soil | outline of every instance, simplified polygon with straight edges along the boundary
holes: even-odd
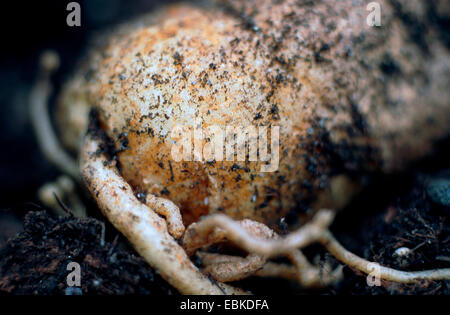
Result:
[[[0,251],[0,292],[4,294],[63,295],[75,294],[102,295],[147,294],[172,294],[177,293],[149,267],[146,262],[129,248],[122,249],[117,247],[117,240],[112,242],[104,242],[102,235],[103,226],[102,222],[92,218],[81,219],[72,217],[54,217],[43,211],[31,211],[24,218],[24,231],[8,241],[7,245]],[[68,286],[66,279],[72,270],[67,271],[67,267],[70,262],[79,262],[81,272],[81,287],[77,290]]]
[[[413,179],[410,190],[401,196],[396,198],[386,206],[384,210],[364,219],[358,224],[357,235],[337,234],[338,238],[351,250],[371,261],[377,262],[382,265],[405,271],[416,271],[430,269],[450,267],[450,230],[448,214],[450,208],[434,201],[430,197],[428,188],[435,179],[429,175],[419,174]],[[337,288],[333,289],[328,293],[352,294],[450,294],[450,281],[425,281],[411,285],[400,284],[382,281],[381,286],[367,286],[366,276],[362,276],[347,267],[344,269],[345,279]],[[411,250],[410,254],[403,256],[396,255],[395,251],[403,246]]]

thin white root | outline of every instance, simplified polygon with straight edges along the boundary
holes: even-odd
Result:
[[[297,280],[303,287],[308,288],[320,288],[328,286],[339,281],[343,278],[343,266],[339,266],[335,269],[333,271],[331,265],[325,263],[322,267],[317,267],[311,264],[299,249],[290,251],[287,255],[292,262],[294,266],[297,271]]]
[[[290,265],[286,264],[280,264],[271,262],[267,262],[263,267],[263,268],[259,270],[254,273],[254,276],[262,277],[266,277],[283,278],[288,280],[297,281],[298,279],[298,272],[295,266]]]
[[[80,179],[79,170],[76,161],[61,147],[52,127],[48,111],[48,100],[52,90],[50,79],[51,74],[58,68],[59,64],[58,55],[54,52],[49,51],[42,54],[40,62],[40,73],[30,93],[30,117],[37,139],[39,145],[45,157],[59,168],[63,172],[78,180]]]
[[[154,196],[155,195],[146,195],[146,205],[160,215],[165,217],[168,227],[168,231],[173,237],[177,239],[181,238],[185,230],[185,227],[183,223],[181,213],[178,207],[172,202],[170,200]]]
[[[318,241],[336,258],[350,267],[368,274],[372,274],[379,277],[381,279],[395,282],[406,283],[413,283],[422,280],[427,280],[431,281],[440,280],[450,280],[450,268],[446,268],[411,272],[397,270],[379,265],[378,263],[371,262],[359,257],[345,249],[333,236],[329,231],[324,231],[323,236]]]
[[[234,287],[225,283],[216,282],[216,284],[221,290],[223,295],[251,295],[251,292],[248,292],[239,288]]]
[[[282,264],[267,262],[258,255],[251,254],[244,258],[240,257],[204,252],[198,252],[197,255],[205,266],[202,271],[212,276],[215,280],[225,282],[240,280],[249,276],[270,277],[282,278],[299,282],[302,287],[307,288],[321,288],[337,282],[343,277],[342,271],[343,267],[341,266],[332,271],[330,265],[325,265],[321,269],[310,264],[298,249],[295,254],[290,257],[293,261],[294,265]]]
[[[240,280],[253,275],[257,275],[260,270],[259,275],[269,272],[273,273],[280,272],[285,276],[294,277],[302,286],[311,288],[324,287],[341,279],[342,277],[342,268],[338,268],[332,272],[331,267],[325,268],[319,268],[310,264],[301,251],[296,249],[288,252],[287,255],[294,265],[291,270],[287,270],[287,265],[279,266],[272,263],[268,263],[272,267],[264,269],[267,259],[262,255],[250,254],[245,258],[233,256],[205,253],[201,252],[197,254],[201,259],[204,266],[203,271],[211,276],[218,281],[226,282]],[[246,219],[238,222],[241,228],[258,239],[279,239],[279,236],[264,224]],[[202,236],[197,234],[199,227],[199,223],[193,223],[188,229],[183,240],[183,245],[188,253],[193,253],[197,248],[202,247]],[[228,234],[226,230],[216,228],[208,235],[204,244],[210,245],[216,243],[226,240]]]
[[[267,259],[261,255],[250,254],[246,257],[231,256],[203,253],[198,254],[205,266],[203,271],[211,276],[216,280],[222,282],[227,282],[240,280],[252,275],[255,272],[263,267]],[[196,223],[192,223],[183,238],[183,245],[187,253],[194,253],[197,248],[220,242],[225,240],[227,236],[225,232],[218,229],[211,233],[207,239],[197,238],[195,233],[196,227]],[[239,226],[258,239],[270,239],[276,237],[276,234],[268,227],[261,223],[246,219],[238,222]]]
[[[298,266],[294,266],[286,264],[279,264],[271,262],[267,262],[262,269],[259,270],[253,275],[261,277],[273,277],[286,279],[299,282],[302,287],[307,288],[321,288],[337,282],[341,280],[343,276],[342,272],[343,266],[341,266],[332,271],[326,268],[322,269],[316,267],[302,268],[299,269]]]
[[[245,258],[241,257],[203,253],[198,253],[205,267],[203,271],[211,276],[216,280],[222,282],[226,282],[240,280],[248,277],[263,267],[267,260],[264,256],[260,255],[250,254]],[[270,228],[261,223],[246,219],[238,222],[239,226],[258,239],[270,239],[277,236]],[[193,253],[197,248],[205,245],[205,243],[201,244],[202,238],[197,239],[195,233],[191,232],[196,230],[196,222],[189,226],[188,233],[184,234],[183,243],[187,253]],[[206,241],[208,246],[226,240],[226,233],[217,228]]]
[[[259,270],[263,268],[268,258],[263,255],[258,255],[250,252],[248,256],[244,258],[240,257],[214,254],[202,253],[198,254],[205,266],[203,271],[209,274],[218,281],[226,282],[240,280],[254,274]],[[295,273],[295,278],[303,287],[324,287],[339,280],[342,276],[342,267],[333,271],[311,265],[301,252],[300,250],[295,249],[288,252],[287,255],[294,264],[295,272],[287,272],[290,276]],[[226,240],[229,235],[226,230],[218,228],[213,230],[207,235],[203,234],[199,235],[198,232],[202,233],[201,225],[205,222],[204,221],[190,225],[183,239],[183,245],[188,253],[193,253],[197,248],[216,243]],[[252,220],[245,219],[236,223],[244,230],[259,240],[272,240],[279,239],[279,236],[272,230],[263,224]],[[270,271],[274,271],[275,265],[271,264],[272,268]],[[282,268],[284,273],[287,268]]]
[[[160,272],[161,276],[183,294],[239,294],[243,291],[226,285],[219,285],[211,281],[194,266],[185,252],[168,232],[165,220],[159,216],[136,198],[131,188],[118,173],[116,168],[112,165],[108,165],[106,158],[99,150],[99,140],[94,139],[92,135],[87,135],[82,150],[81,163],[83,178],[92,195],[96,200],[101,210],[108,219],[133,245],[137,251],[149,264]]]
[[[73,215],[77,217],[86,217],[86,210],[82,202],[79,198],[75,190],[75,184],[71,178],[65,175],[61,175],[63,176],[58,177],[56,181],[48,183],[44,185],[39,189],[38,194],[40,201],[48,208],[53,210],[57,215],[64,216],[68,215],[61,207],[57,201],[56,196],[62,200],[66,199],[69,203],[68,204]]]
[[[320,210],[310,222],[296,231],[283,238],[262,239],[249,232],[238,222],[224,215],[218,214],[211,215],[187,228],[183,241],[183,245],[187,251],[192,254],[204,244],[210,244],[212,240],[218,240],[218,235],[222,238],[226,238],[250,253],[260,255],[267,258],[286,255],[293,261],[299,276],[300,282],[308,286],[319,284],[318,280],[323,283],[330,283],[339,279],[342,275],[342,271],[339,267],[336,271],[327,272],[325,277],[317,274],[317,268],[311,266],[307,260],[298,249],[302,248],[316,242],[321,244],[337,259],[350,267],[368,274],[372,274],[380,279],[385,280],[404,283],[413,283],[419,280],[450,280],[450,269],[440,269],[412,272],[401,271],[379,265],[361,258],[342,247],[329,231],[328,227],[334,218],[333,212],[329,210]],[[276,270],[274,266],[270,264],[270,269],[258,273],[273,273],[277,271],[284,274],[293,274],[285,268]]]

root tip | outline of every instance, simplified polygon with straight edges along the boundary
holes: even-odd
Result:
[[[40,59],[40,65],[41,69],[47,73],[51,73],[50,74],[54,72],[59,68],[60,64],[60,60],[59,56],[57,52],[53,50],[46,50],[41,54]]]

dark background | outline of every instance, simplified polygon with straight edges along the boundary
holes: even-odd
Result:
[[[36,67],[39,55],[45,49],[55,49],[61,56],[61,67],[53,79],[56,91],[71,72],[77,60],[82,54],[90,37],[101,29],[125,20],[140,13],[153,9],[161,1],[149,0],[98,0],[78,1],[82,11],[80,27],[69,27],[66,23],[67,12],[66,7],[70,1],[52,0],[48,1],[9,1],[1,4],[0,31],[1,48],[0,53],[0,192],[0,209],[19,205],[26,201],[34,199],[34,193],[44,179],[50,180],[56,176],[55,171],[41,155],[29,122],[28,113],[28,95],[36,73]]]

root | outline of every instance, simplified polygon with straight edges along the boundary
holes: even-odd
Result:
[[[327,270],[311,265],[301,251],[294,248],[287,250],[286,254],[293,263],[293,269],[288,269],[287,265],[280,265],[269,263],[269,267],[265,267],[268,256],[260,252],[256,253],[251,252],[245,259],[241,257],[204,253],[198,254],[205,266],[204,271],[212,276],[216,280],[224,282],[240,280],[252,275],[268,273],[273,275],[279,272],[284,276],[288,275],[291,278],[295,278],[303,287],[324,287],[341,279],[342,275],[342,267],[332,271],[330,266]],[[186,232],[183,241],[183,245],[187,253],[193,254],[199,248],[226,240],[227,238],[233,240],[233,236],[228,233],[227,229],[214,228],[214,224],[217,224],[217,219],[212,221],[210,216],[199,223],[195,223],[190,226]],[[261,223],[246,219],[238,222],[232,220],[225,216],[228,223],[233,222],[233,231],[241,230],[250,235],[258,242],[274,240],[278,240],[284,243],[274,231]],[[239,242],[245,239],[249,241],[248,235],[235,235],[234,241]],[[291,235],[292,242],[301,238],[301,234],[297,235]],[[327,226],[326,221],[319,223],[315,222],[319,228],[323,225]],[[329,220],[328,216],[323,215],[321,220]],[[307,231],[313,231],[315,226]]]
[[[203,271],[211,276],[216,280],[222,282],[227,282],[240,280],[253,274],[258,270],[262,268],[266,262],[267,258],[262,255],[250,254],[246,258],[241,257],[206,253],[199,253],[198,255],[202,262],[205,266]],[[227,235],[221,230],[217,229],[205,239],[196,235],[196,223],[192,223],[189,228],[183,239],[183,246],[188,254],[193,254],[197,248],[221,242],[225,240]],[[249,234],[260,239],[270,239],[276,237],[275,233],[265,225],[251,220],[246,219],[236,223]]]
[[[55,165],[63,172],[78,180],[80,179],[79,173],[79,169],[76,162],[61,146],[55,134],[49,117],[48,108],[48,100],[52,91],[52,87],[50,83],[50,75],[59,67],[59,60],[57,54],[53,52],[46,52],[41,56],[40,65],[40,72],[39,77],[33,87],[30,94],[30,117],[37,139],[39,145],[46,158]]]
[[[288,280],[297,281],[298,279],[298,272],[296,268],[294,266],[286,264],[279,264],[271,262],[267,262],[262,268],[254,273],[254,276],[264,277],[283,278]]]
[[[224,255],[207,253],[198,253],[198,255],[205,267],[203,272],[212,276],[216,280],[222,282],[227,282],[240,280],[252,275],[264,266],[266,262],[265,258],[261,256],[253,254],[249,254],[246,258],[241,257]]]
[[[412,272],[401,271],[385,267],[373,262],[368,261],[350,252],[340,245],[328,229],[334,217],[333,211],[321,209],[309,223],[284,238],[277,238],[263,239],[250,232],[239,223],[224,215],[216,214],[206,217],[201,221],[188,227],[183,240],[183,245],[187,252],[192,254],[204,244],[209,244],[213,241],[226,238],[249,253],[259,255],[268,258],[286,255],[293,261],[299,281],[305,286],[314,286],[333,282],[338,280],[342,275],[342,270],[338,269],[321,275],[318,269],[310,264],[299,250],[313,243],[320,243],[337,259],[350,267],[383,280],[405,283],[412,283],[422,280],[450,280],[450,269],[440,269]],[[271,264],[256,273],[260,275],[281,274],[292,278],[294,271],[284,266]]]
[[[309,223],[305,225],[297,231],[282,239],[263,240],[253,235],[243,228],[240,223],[232,219],[225,215],[216,214],[206,217],[200,222],[192,224],[186,231],[183,241],[183,245],[189,255],[199,248],[216,240],[219,234],[222,239],[225,237],[242,248],[252,253],[256,253],[265,256],[269,258],[288,253],[294,249],[305,247],[318,240],[323,234],[331,223],[334,217],[333,211],[328,210],[321,210]],[[217,227],[220,230],[216,231]]]
[[[271,262],[266,263],[263,268],[257,271],[254,275],[261,277],[276,277],[299,282],[300,285],[305,288],[322,288],[339,281],[343,278],[343,265],[331,271],[331,267],[327,265],[322,268],[319,268],[311,265],[305,258],[305,260],[302,265],[298,264],[291,265],[285,264],[279,264]],[[302,254],[299,250],[298,253]]]
[[[68,215],[66,210],[62,209],[57,199],[58,198],[65,199],[69,201],[68,205],[70,209],[74,216],[79,217],[86,217],[86,210],[82,202],[79,198],[75,189],[75,184],[71,178],[65,175],[61,175],[63,176],[58,177],[56,181],[47,183],[39,189],[38,194],[40,201],[48,208],[53,210],[57,215],[64,216]]]
[[[395,282],[406,283],[414,283],[420,280],[427,280],[431,281],[442,280],[450,280],[450,268],[437,269],[411,272],[401,271],[379,265],[378,263],[371,262],[362,258],[361,258],[345,249],[333,236],[329,231],[325,231],[323,237],[320,238],[319,242],[337,259],[350,267],[368,274],[372,274],[379,277],[381,279]]]
[[[303,287],[308,288],[322,288],[330,285],[339,281],[343,278],[343,268],[341,265],[334,270],[333,271],[331,265],[327,264],[318,267],[311,264],[299,249],[290,251],[287,255],[292,262],[294,266],[297,271],[297,280]]]
[[[185,230],[185,227],[183,223],[181,213],[178,207],[172,202],[170,200],[154,196],[155,195],[146,195],[146,205],[157,213],[165,217],[168,227],[169,232],[174,238],[179,239],[183,234]]]
[[[105,156],[99,152],[99,141],[87,134],[82,150],[82,170],[83,178],[92,195],[96,200],[101,210],[108,219],[133,245],[139,254],[153,267],[157,269],[166,280],[183,294],[240,294],[245,292],[227,285],[214,283],[201,273],[191,262],[185,252],[168,232],[165,220],[136,198],[131,188],[118,173],[116,168],[108,163]]]

